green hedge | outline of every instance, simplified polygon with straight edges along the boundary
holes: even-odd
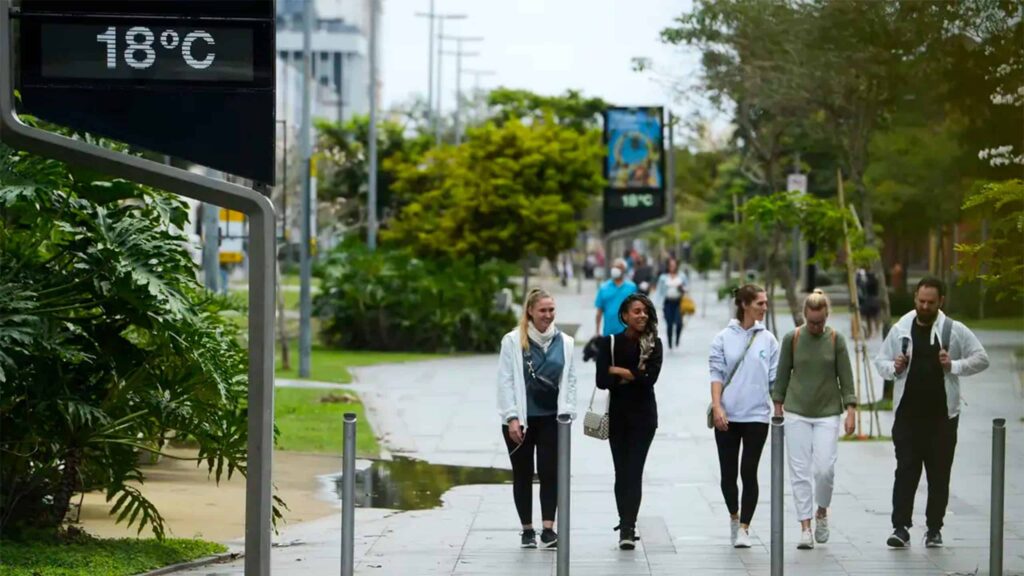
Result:
[[[500,311],[496,305],[496,296],[508,286],[508,278],[512,270],[508,265],[492,262],[477,264],[470,260],[454,261],[430,261],[416,258],[404,250],[382,249],[371,253],[360,245],[348,243],[330,252],[317,274],[322,278],[321,294],[314,301],[315,313],[321,320],[321,338],[326,344],[347,349],[392,350],[433,352],[460,351],[493,351],[498,348],[501,335],[514,326],[516,319],[510,311]]]

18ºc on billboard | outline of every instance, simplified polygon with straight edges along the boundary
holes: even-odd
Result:
[[[665,211],[665,175],[663,127],[663,109],[659,107],[639,107],[629,108],[613,107],[605,111],[604,141],[606,146],[605,173],[607,184],[604,196],[604,233],[636,226],[664,217]]]

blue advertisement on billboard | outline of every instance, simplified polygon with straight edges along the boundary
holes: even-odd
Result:
[[[606,169],[609,188],[615,190],[643,188],[648,189],[663,189],[664,184],[663,163],[663,116],[661,107],[649,107],[647,108],[611,108],[606,111],[605,124],[605,140],[607,148],[607,165]]]

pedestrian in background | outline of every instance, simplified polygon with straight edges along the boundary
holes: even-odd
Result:
[[[625,329],[600,340],[597,359],[596,388],[609,390],[609,442],[615,470],[614,490],[619,517],[619,548],[625,550],[634,550],[636,538],[636,522],[642,498],[642,478],[646,460],[658,423],[658,415],[654,387],[660,373],[663,355],[662,344],[658,336],[657,317],[654,305],[645,295],[633,293],[622,303],[618,315]]]
[[[681,301],[687,289],[687,281],[685,275],[678,270],[678,261],[672,256],[668,261],[666,272],[659,277],[657,287],[657,295],[663,300],[663,311],[666,327],[666,336],[669,351],[679,345],[683,324],[683,317],[681,309]]]
[[[502,338],[499,362],[497,389],[498,412],[502,420],[502,434],[509,453],[513,472],[513,496],[522,527],[521,544],[522,548],[537,548],[537,542],[532,517],[532,501],[535,453],[540,486],[540,496],[543,527],[540,537],[541,548],[556,548],[558,539],[554,529],[557,499],[557,415],[564,414],[576,417],[576,379],[573,361],[574,340],[555,327],[555,300],[545,290],[533,289],[529,293],[524,304],[520,325]]]
[[[776,416],[782,416],[785,410],[785,438],[795,507],[802,531],[797,549],[813,549],[815,543],[826,543],[830,535],[828,509],[832,500],[841,416],[846,411],[844,427],[846,435],[854,433],[856,406],[852,368],[845,338],[826,324],[830,313],[830,303],[823,291],[815,289],[804,301],[805,324],[783,336],[776,382],[772,392]],[[811,519],[816,517],[816,526],[812,536]],[[813,507],[817,503],[816,515]]]
[[[767,299],[764,288],[748,283],[734,292],[735,318],[713,339],[709,359],[711,383],[712,414],[721,475],[721,489],[730,517],[730,541],[735,548],[751,548],[750,526],[759,496],[757,472],[761,455],[767,436],[771,413],[770,390],[775,380],[779,353],[779,343],[762,323],[767,307]],[[742,501],[737,486],[737,474],[742,480]]]
[[[596,315],[596,332],[606,336],[621,332],[625,327],[619,319],[619,310],[626,298],[637,291],[637,285],[626,277],[627,267],[626,261],[622,259],[616,259],[610,270],[611,279],[604,282],[599,289],[595,299]]]
[[[961,404],[960,377],[980,373],[990,365],[987,353],[975,335],[967,327],[945,315],[940,309],[944,301],[944,284],[938,278],[926,277],[918,283],[915,292],[915,309],[904,315],[890,331],[874,361],[882,378],[895,381],[893,403],[895,418],[892,435],[897,463],[892,497],[893,509],[891,520],[894,529],[886,543],[893,548],[909,547],[914,501],[923,467],[928,480],[925,545],[930,548],[943,547],[941,531],[948,502],[950,478],[957,438]]]

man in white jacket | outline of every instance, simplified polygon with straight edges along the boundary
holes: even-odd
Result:
[[[909,547],[914,499],[923,467],[928,479],[925,545],[930,548],[943,546],[941,530],[949,495],[949,484],[955,449],[961,401],[960,377],[979,373],[988,367],[989,359],[978,339],[966,326],[947,317],[940,309],[944,300],[944,284],[939,280],[931,277],[920,280],[915,291],[915,309],[902,317],[889,333],[874,361],[880,376],[895,381],[894,400],[895,421],[892,432],[897,462],[894,482],[892,523],[894,530],[886,543],[893,548]]]

